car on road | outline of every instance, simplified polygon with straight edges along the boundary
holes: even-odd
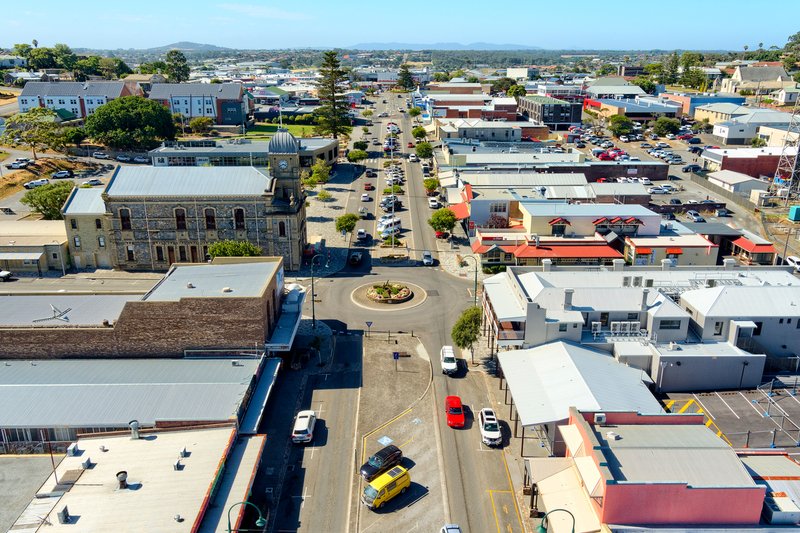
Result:
[[[360,207],[358,210],[358,214],[361,219],[369,219],[370,215],[369,209],[366,207]]]
[[[96,159],[109,159],[109,155],[103,152],[98,151],[92,153],[92,157]]]
[[[371,197],[369,196],[370,195],[365,193],[361,195],[361,201],[363,202],[367,202],[371,201]]]
[[[794,268],[795,272],[796,272],[800,271],[800,257],[794,256],[787,256],[784,260],[785,263],[790,266]],[[2,274],[1,272],[0,275]]]
[[[360,467],[360,475],[367,481],[371,481],[383,473],[401,462],[403,457],[401,449],[394,445],[388,445],[369,457],[367,461]]]
[[[316,422],[316,413],[312,410],[304,410],[299,412],[296,416],[291,437],[292,443],[307,443],[313,441],[313,435]]]
[[[409,161],[411,162],[415,162],[419,161],[419,158],[415,155],[417,154],[410,154],[409,157]]]
[[[365,176],[368,178],[373,178],[378,176],[376,175],[378,175],[376,171],[372,169],[367,169],[365,173]]]
[[[440,529],[439,533],[462,533],[462,530],[460,526],[456,524],[446,524]]]
[[[431,252],[426,250],[422,252],[422,262],[424,266],[433,266],[434,264],[434,260]]]
[[[438,209],[440,206],[439,201],[435,198],[428,198],[428,202],[429,208],[434,209]]]
[[[366,230],[360,227],[357,231],[357,237],[356,237],[358,241],[366,241],[368,237]]]
[[[34,189],[34,188],[49,184],[50,183],[48,179],[39,179],[27,182],[23,185],[24,188],[29,189]]]
[[[668,192],[667,190],[659,186],[655,186],[648,188],[648,193],[653,194],[667,194]]]
[[[74,177],[74,172],[71,170],[62,170],[55,172],[52,176],[52,178],[57,179],[61,179],[70,178]]]
[[[440,362],[443,374],[447,374],[448,375],[457,372],[458,368],[458,362],[456,358],[453,346],[449,345],[444,345],[440,351]]]
[[[98,186],[103,185],[103,182],[99,179],[93,178],[95,179],[86,180],[82,182],[83,187],[84,186]]]
[[[408,142],[407,144],[407,148],[414,148],[415,146],[413,142]]]
[[[445,398],[445,408],[447,424],[449,427],[456,428],[463,428],[465,424],[465,416],[462,402],[459,396],[452,395]]]
[[[364,190],[367,191],[372,191],[375,189],[374,185],[370,182],[366,182],[364,185]]]
[[[13,276],[13,273],[9,271],[4,270],[0,270],[0,282],[5,282],[10,281]]]
[[[371,142],[372,145],[374,146],[378,146],[381,144],[378,138],[373,138]]]
[[[483,408],[479,411],[479,415],[478,419],[482,442],[489,446],[496,446],[502,444],[502,435],[499,423],[494,411],[490,408]]]
[[[363,257],[363,253],[359,251],[355,251],[350,254],[349,261],[350,265],[359,265]]]
[[[688,210],[686,213],[687,219],[688,217],[691,221],[696,223],[705,222],[705,220],[697,211],[693,210]]]

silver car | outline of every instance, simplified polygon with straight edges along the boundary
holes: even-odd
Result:
[[[434,260],[431,252],[429,251],[423,251],[422,254],[422,262],[424,266],[431,266],[434,264]]]

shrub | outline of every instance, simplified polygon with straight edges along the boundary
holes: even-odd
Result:
[[[324,190],[322,190],[317,194],[316,199],[319,201],[325,202],[330,201],[332,200],[332,196],[328,191]]]

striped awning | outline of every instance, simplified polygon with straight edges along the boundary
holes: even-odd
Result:
[[[667,254],[680,255],[683,253],[682,249],[680,248],[667,248],[666,251]]]
[[[608,222],[608,218],[606,217],[602,217],[593,221],[593,225],[598,225],[603,224]]]
[[[549,221],[549,225],[559,225],[557,224],[571,225],[569,221],[566,219],[562,217],[558,217]]]

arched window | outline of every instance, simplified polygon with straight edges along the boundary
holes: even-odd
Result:
[[[209,230],[216,230],[216,219],[215,210],[212,208],[207,208],[204,210],[206,229]]]
[[[284,221],[280,221],[278,225],[279,231],[279,236],[281,237],[285,237],[286,235],[286,225]]]
[[[236,208],[234,211],[234,221],[236,230],[241,230],[245,229],[245,213],[244,209],[240,208]]]
[[[183,208],[176,208],[174,211],[175,221],[177,231],[178,230],[186,230],[186,210]]]
[[[131,230],[131,218],[130,209],[126,208],[120,208],[119,211],[119,217],[122,230]]]

